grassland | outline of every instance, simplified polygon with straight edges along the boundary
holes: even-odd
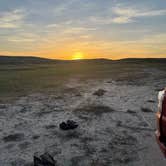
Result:
[[[161,62],[156,63],[155,61],[136,61],[132,60],[128,61],[117,61],[101,60],[96,61],[79,61],[59,63],[26,64],[0,64],[0,99],[2,100],[16,97],[36,92],[47,92],[52,91],[63,88],[64,83],[66,83],[69,78],[75,77],[79,78],[83,81],[89,79],[99,79],[108,78],[117,81],[127,80],[128,81],[132,80],[134,81],[138,80],[143,79],[149,75],[144,69],[160,69],[166,72],[166,67],[165,63],[159,63]]]

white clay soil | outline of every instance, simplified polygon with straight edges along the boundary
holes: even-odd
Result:
[[[54,158],[58,166],[161,166],[165,165],[165,160],[156,142],[154,133],[156,128],[155,114],[157,110],[157,95],[160,88],[164,88],[164,84],[166,81],[165,73],[157,70],[153,71],[145,71],[150,73],[150,77],[142,79],[132,80],[126,80],[98,79],[90,79],[83,81],[77,77],[70,78],[66,83],[63,90],[55,92],[51,94],[41,93],[35,93],[21,97],[10,103],[0,103],[0,166],[29,166],[33,165],[33,153],[38,152],[42,153],[49,152]],[[76,121],[80,125],[76,129],[69,131],[64,131],[59,129],[59,124],[69,119]],[[159,79],[156,78],[160,75]]]

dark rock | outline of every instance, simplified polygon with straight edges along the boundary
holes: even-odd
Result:
[[[59,128],[60,126],[60,129],[64,130],[68,130],[68,127],[66,123],[65,122],[61,122],[63,123],[60,123]]]
[[[24,106],[21,110],[20,112],[23,113],[25,113],[27,110],[28,109]]]
[[[38,135],[34,135],[32,138],[35,140],[39,138],[41,136]]]
[[[132,110],[129,109],[125,112],[132,114],[136,114],[136,112]]]
[[[34,166],[55,166],[56,162],[52,156],[48,153],[43,153],[45,154],[40,155],[37,153],[35,153],[34,156]]]
[[[67,124],[70,129],[76,129],[74,128],[78,127],[78,125],[75,121],[71,120],[69,120],[68,119]]]
[[[5,109],[7,106],[4,104],[0,104],[0,109]]]
[[[99,96],[99,97],[104,95],[104,94],[106,91],[102,89],[98,89],[97,91],[92,94],[98,96]]]
[[[55,161],[53,157],[48,153],[46,153],[42,155],[41,156],[44,166],[55,166]]]
[[[5,142],[20,141],[24,139],[24,134],[22,133],[14,133],[16,134],[11,134],[7,136],[4,137],[3,140]]]
[[[34,166],[43,166],[43,163],[41,158],[39,154],[37,153],[35,153],[34,156]]]
[[[150,112],[154,112],[149,108],[141,107],[142,112],[148,112],[146,113]]]
[[[71,120],[67,120],[67,122],[64,122],[60,123],[59,128],[60,126],[60,129],[64,130],[68,130],[77,128],[78,126],[78,125],[75,121]]]
[[[155,103],[155,101],[150,99],[151,100],[147,100],[147,102],[151,103]]]

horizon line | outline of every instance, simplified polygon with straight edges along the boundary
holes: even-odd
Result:
[[[117,59],[105,58],[90,58],[74,59],[62,59],[50,58],[34,55],[0,55],[0,57],[15,57],[19,58],[20,56],[20,58],[24,57],[31,58],[38,58],[50,60],[54,60],[65,61],[75,61],[90,60],[102,60],[100,59],[105,60],[109,60],[114,61],[128,59],[166,59],[166,56],[165,58],[161,57],[162,58],[158,57],[129,57]]]

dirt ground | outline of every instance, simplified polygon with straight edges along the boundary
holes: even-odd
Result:
[[[138,79],[133,82],[129,80],[119,80],[103,79],[101,80],[93,79],[82,82],[79,77],[71,78],[67,81],[64,89],[50,94],[40,93],[36,93],[21,97],[10,103],[0,103],[0,166],[31,166],[33,161],[33,154],[36,152],[48,152],[54,156],[58,166],[134,166],[164,166],[166,162],[155,140],[154,132],[156,127],[155,120],[155,113],[157,110],[157,93],[164,85],[166,78],[153,81],[153,75],[154,71],[150,71],[152,74],[148,80]],[[59,129],[59,123],[69,119],[75,120],[79,124],[78,128],[72,131],[63,131]],[[155,70],[157,76],[159,71]],[[147,83],[140,83],[143,81]]]

